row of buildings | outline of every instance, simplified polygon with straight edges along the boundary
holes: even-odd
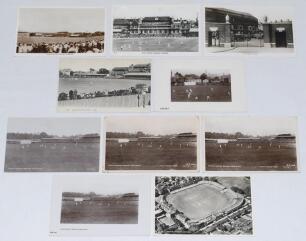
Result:
[[[231,82],[231,75],[229,74],[225,73],[218,75],[214,74],[204,73],[202,75],[190,74],[183,75],[178,72],[174,72],[176,73],[171,73],[171,85],[190,85],[209,84],[230,84]]]
[[[124,143],[137,142],[145,143],[148,142],[152,143],[157,142],[166,142],[170,140],[170,141],[175,143],[175,142],[179,143],[184,142],[197,142],[197,134],[195,133],[179,133],[179,134],[171,136],[171,137],[165,139],[165,137],[163,136],[145,136],[126,138],[107,138],[107,141],[112,142]]]
[[[160,36],[168,37],[166,36],[189,37],[198,37],[198,19],[194,20],[190,20],[179,18],[178,19],[168,16],[151,16],[149,17],[140,18],[124,19],[114,19],[113,24],[113,36],[116,38],[125,37],[129,37],[144,36],[142,37],[151,36]]]
[[[94,69],[90,69],[89,71],[74,71],[71,69],[60,69],[59,74],[60,78],[117,78],[138,79],[147,79],[147,80],[151,79],[151,64],[149,63],[147,64],[133,64],[127,67],[115,67],[110,70],[103,68],[102,68],[98,70]]]
[[[223,144],[230,143],[263,143],[261,142],[270,143],[287,143],[287,144],[296,142],[296,138],[294,135],[290,134],[281,134],[271,137],[244,137],[225,139],[227,138],[205,138],[205,142],[208,143],[220,143],[218,144],[225,143]]]

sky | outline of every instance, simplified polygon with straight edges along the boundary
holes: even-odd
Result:
[[[291,134],[296,135],[296,119],[291,117],[207,117],[205,120],[205,131],[210,132],[233,133],[240,132],[244,134],[256,136],[274,135],[281,134]]]
[[[60,69],[71,69],[75,71],[87,71],[91,68],[95,69],[104,68],[110,70],[115,67],[127,67],[131,65],[132,64],[146,64],[150,63],[150,60],[146,59],[109,59],[93,58],[89,59],[79,58],[62,58],[64,59],[60,59]]]
[[[172,72],[173,73],[179,72],[180,73],[183,75],[188,74],[193,74],[200,75],[204,73],[216,75],[229,74],[230,72],[229,70],[215,69],[203,69],[199,70],[187,69],[173,69]]]
[[[190,19],[195,20],[196,18],[199,14],[199,10],[197,5],[177,5],[173,6],[169,5],[131,5],[129,6],[118,6],[114,7],[113,12],[113,18],[137,18],[141,17],[162,16],[168,16],[176,18]]]
[[[97,194],[106,195],[121,194],[130,193],[134,193],[139,194],[139,188],[137,184],[138,178],[129,177],[130,181],[124,183],[116,178],[108,176],[109,177],[90,177],[75,177],[69,180],[66,179],[62,185],[62,189],[61,187],[62,192],[78,192],[85,193],[94,192]]]
[[[117,186],[116,185],[108,186],[104,184],[104,185],[101,183],[97,183],[96,186],[93,182],[89,187],[88,183],[81,182],[77,184],[77,185],[66,188],[62,191],[67,192],[79,192],[84,193],[95,192],[96,194],[105,195],[112,195],[130,193],[138,193],[136,188],[134,187],[126,187],[123,185],[122,184]]]
[[[104,17],[105,16],[104,9],[100,8],[22,8],[19,10],[18,31],[37,32],[59,32],[63,31],[74,32],[87,32],[104,31],[105,28]]]
[[[36,134],[41,132],[45,132],[48,134],[53,135],[64,136],[84,134],[91,134],[96,133],[100,134],[100,118],[10,118],[8,122],[7,132],[11,132],[28,133]]]
[[[261,21],[262,21],[264,16],[268,16],[268,21],[271,21],[283,19],[283,20],[290,19],[292,20],[294,15],[294,9],[289,7],[279,6],[272,6],[268,4],[262,7],[255,6],[257,7],[251,6],[243,6],[229,5],[230,6],[225,5],[220,7],[230,9],[237,11],[246,12],[256,17]]]
[[[108,117],[105,119],[106,125],[106,132],[116,132],[135,133],[141,131],[146,134],[159,135],[163,135],[178,134],[184,132],[192,132],[196,134],[198,126],[198,119],[195,117],[185,117],[179,116],[181,117],[169,116],[122,116],[118,117]]]

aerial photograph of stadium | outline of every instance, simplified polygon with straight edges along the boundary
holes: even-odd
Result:
[[[105,166],[105,170],[197,170],[197,136],[199,125],[198,117],[174,116],[124,116],[117,117],[106,117],[104,122],[106,131]]]
[[[295,171],[298,169],[297,146],[297,120],[293,117],[247,117],[205,117],[205,144],[206,170],[211,171]]]
[[[105,10],[102,8],[20,8],[18,17],[16,53],[21,54],[85,54],[102,53],[104,50],[104,38]]]
[[[175,7],[168,5],[133,5],[129,6],[117,6],[113,8],[113,53],[128,52],[148,52],[152,53],[177,52],[199,52],[199,37],[198,30],[199,26],[198,19],[199,11],[196,6],[188,5],[176,5]]]
[[[194,234],[217,235],[249,235],[253,234],[251,191],[250,177],[216,177],[212,176],[208,177],[198,176],[157,176],[155,179],[155,234]]]
[[[80,192],[63,192],[62,195],[61,214],[61,218],[60,223],[65,224],[138,224],[138,205],[139,195],[135,193],[121,193],[111,194],[107,193],[99,194],[91,191],[86,193]]]
[[[216,7],[205,7],[205,45],[207,53],[241,53],[245,54],[272,53],[294,53],[294,40],[293,23],[294,9],[289,6],[266,6],[231,6],[227,8],[226,6]]]
[[[149,111],[151,96],[151,64],[149,60],[143,59],[86,59],[82,58],[74,59],[60,58],[59,72],[58,103],[58,111],[62,112],[73,111],[93,111],[112,110],[116,111],[120,110],[125,111]]]
[[[8,123],[4,172],[97,172],[99,168],[100,134],[100,118],[9,118]]]
[[[231,73],[227,70],[193,70],[173,69],[171,72],[171,101],[174,102],[231,102]]]

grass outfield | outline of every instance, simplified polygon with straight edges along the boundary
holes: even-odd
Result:
[[[221,145],[216,143],[205,143],[206,155],[206,170],[219,170],[250,171],[293,171],[297,170],[297,160],[295,143],[274,143],[270,146],[270,142],[258,142],[250,144],[251,143],[240,143],[236,142]]]
[[[195,86],[171,86],[171,101],[174,102],[231,102],[231,86],[229,85],[197,85]],[[190,96],[188,96],[188,92],[186,92],[190,90],[192,91]]]
[[[199,48],[198,37],[192,37],[188,38],[178,37],[167,38],[159,37],[148,37],[144,38],[113,38],[113,52],[133,52],[135,51],[140,52],[198,52]]]
[[[167,198],[168,203],[172,204],[175,208],[184,213],[189,219],[196,221],[204,218],[229,206],[235,202],[232,196],[226,193],[222,193],[216,188],[212,186],[205,184],[201,184],[196,186],[189,188],[183,190],[175,193],[170,194]]]
[[[196,170],[197,166],[197,155],[196,142],[180,141],[161,139],[160,141],[146,142],[137,141],[139,142],[120,143],[113,141],[107,141],[106,146],[106,153],[105,166],[106,170]]]
[[[76,144],[72,143],[34,143],[25,145],[19,144],[7,144],[6,150],[5,167],[5,171],[10,172],[19,171],[17,172],[36,171],[40,172],[55,171],[59,172],[64,171],[70,172],[93,171],[98,171],[99,167],[99,143],[80,143]]]
[[[110,200],[104,201],[85,201],[77,203],[73,201],[62,201],[61,218],[61,223],[78,224],[138,224],[138,200],[121,200],[109,201]]]

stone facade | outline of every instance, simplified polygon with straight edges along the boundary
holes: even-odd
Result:
[[[266,47],[285,47],[292,48],[294,47],[293,32],[292,21],[288,21],[286,22],[285,22],[263,23],[264,39],[264,43]]]

